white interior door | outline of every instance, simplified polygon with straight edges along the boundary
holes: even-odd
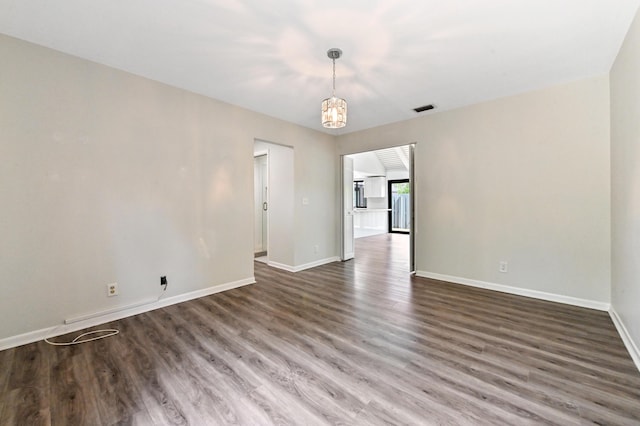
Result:
[[[341,256],[343,261],[354,258],[354,233],[353,200],[353,159],[346,156],[342,156],[342,203],[342,245],[342,251]]]
[[[415,144],[409,144],[409,162],[410,198],[410,269],[410,273],[415,274],[416,270],[415,261],[415,234],[416,230],[415,223],[415,208],[416,204],[415,197]]]
[[[269,201],[268,192],[268,158],[266,154],[254,157],[254,215],[255,219],[254,224],[254,253],[267,252],[268,240],[268,205]]]

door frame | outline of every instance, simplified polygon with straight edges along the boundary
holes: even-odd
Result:
[[[415,172],[415,154],[416,142],[407,144],[395,145],[380,148],[340,155],[340,178],[339,189],[340,199],[340,223],[341,259],[344,259],[345,222],[344,205],[345,192],[344,179],[344,157],[348,155],[374,151],[401,146],[409,146],[409,168],[410,200],[410,228],[409,235],[410,239],[409,258],[409,274],[416,275],[415,249],[416,217],[416,195]],[[355,251],[355,242],[354,244],[354,253]]]
[[[255,165],[255,159],[258,157],[265,156],[266,158],[267,174],[266,172],[267,186],[267,203],[270,201],[269,192],[270,162],[269,149],[263,150],[255,151],[253,155]],[[266,217],[266,232],[264,233],[266,236],[266,245],[263,241],[263,247],[267,246],[266,247],[266,255],[268,261],[269,257],[269,242],[270,240],[269,235],[270,213],[270,206],[267,204]],[[255,242],[255,233],[258,231],[255,228],[255,216],[254,219],[254,244]],[[254,204],[254,215],[256,210],[256,206]],[[255,183],[254,185],[254,194],[255,192]],[[254,196],[254,203],[255,201],[255,194]],[[254,177],[254,183],[255,181],[255,175]],[[254,168],[254,174],[255,172],[255,167]]]
[[[340,222],[341,226],[340,241],[340,260],[345,261],[355,258],[355,248],[353,206],[353,160],[345,155],[340,155]],[[345,165],[347,158],[351,163],[351,173],[349,178],[351,182],[350,186],[345,184],[345,180],[347,177],[345,173]],[[346,230],[345,216],[351,216],[351,225],[350,230]],[[351,242],[351,249],[349,252],[345,241],[350,238]],[[349,206],[345,205],[345,200],[349,195],[351,200],[351,205]]]
[[[410,196],[410,257],[409,262],[410,260],[409,270],[410,274],[415,275],[416,273],[415,251],[416,251],[415,243],[416,227],[416,190],[415,167],[415,153],[416,143],[409,143],[409,174]]]

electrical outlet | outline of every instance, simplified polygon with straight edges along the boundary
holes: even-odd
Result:
[[[319,251],[319,245],[315,245],[314,248],[314,253],[316,253],[316,255]]]
[[[160,285],[165,287],[165,291],[168,284],[166,276],[161,276],[160,279]]]
[[[499,272],[503,273],[507,273],[508,271],[508,262],[506,261],[500,261],[499,266]]]
[[[109,283],[111,284],[107,284],[107,295],[108,297],[117,296],[118,294],[118,284],[116,283]]]

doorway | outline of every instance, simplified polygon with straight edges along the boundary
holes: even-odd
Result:
[[[266,260],[268,255],[268,232],[269,190],[269,186],[268,181],[269,177],[268,168],[268,153],[256,153],[254,156],[254,257],[257,259]]]
[[[294,267],[294,249],[295,245],[293,228],[294,222],[294,151],[293,147],[254,138],[254,254],[264,254],[258,257],[254,256],[255,260],[273,266],[285,269]],[[256,157],[266,156],[266,161],[258,159],[260,165],[256,171],[255,166]]]
[[[366,250],[367,244],[361,244],[361,239],[376,238],[390,241],[391,235],[404,234],[408,236],[392,239],[407,241],[410,273],[415,273],[415,244],[414,231],[415,227],[414,154],[415,144],[402,146],[341,156],[342,191],[341,226],[342,233],[341,256],[343,261],[357,257],[355,239],[359,242],[358,246]]]

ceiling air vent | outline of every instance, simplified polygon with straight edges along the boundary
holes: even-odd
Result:
[[[430,104],[428,105],[427,105],[415,108],[414,109],[415,112],[418,113],[434,109],[435,108],[434,105]]]

